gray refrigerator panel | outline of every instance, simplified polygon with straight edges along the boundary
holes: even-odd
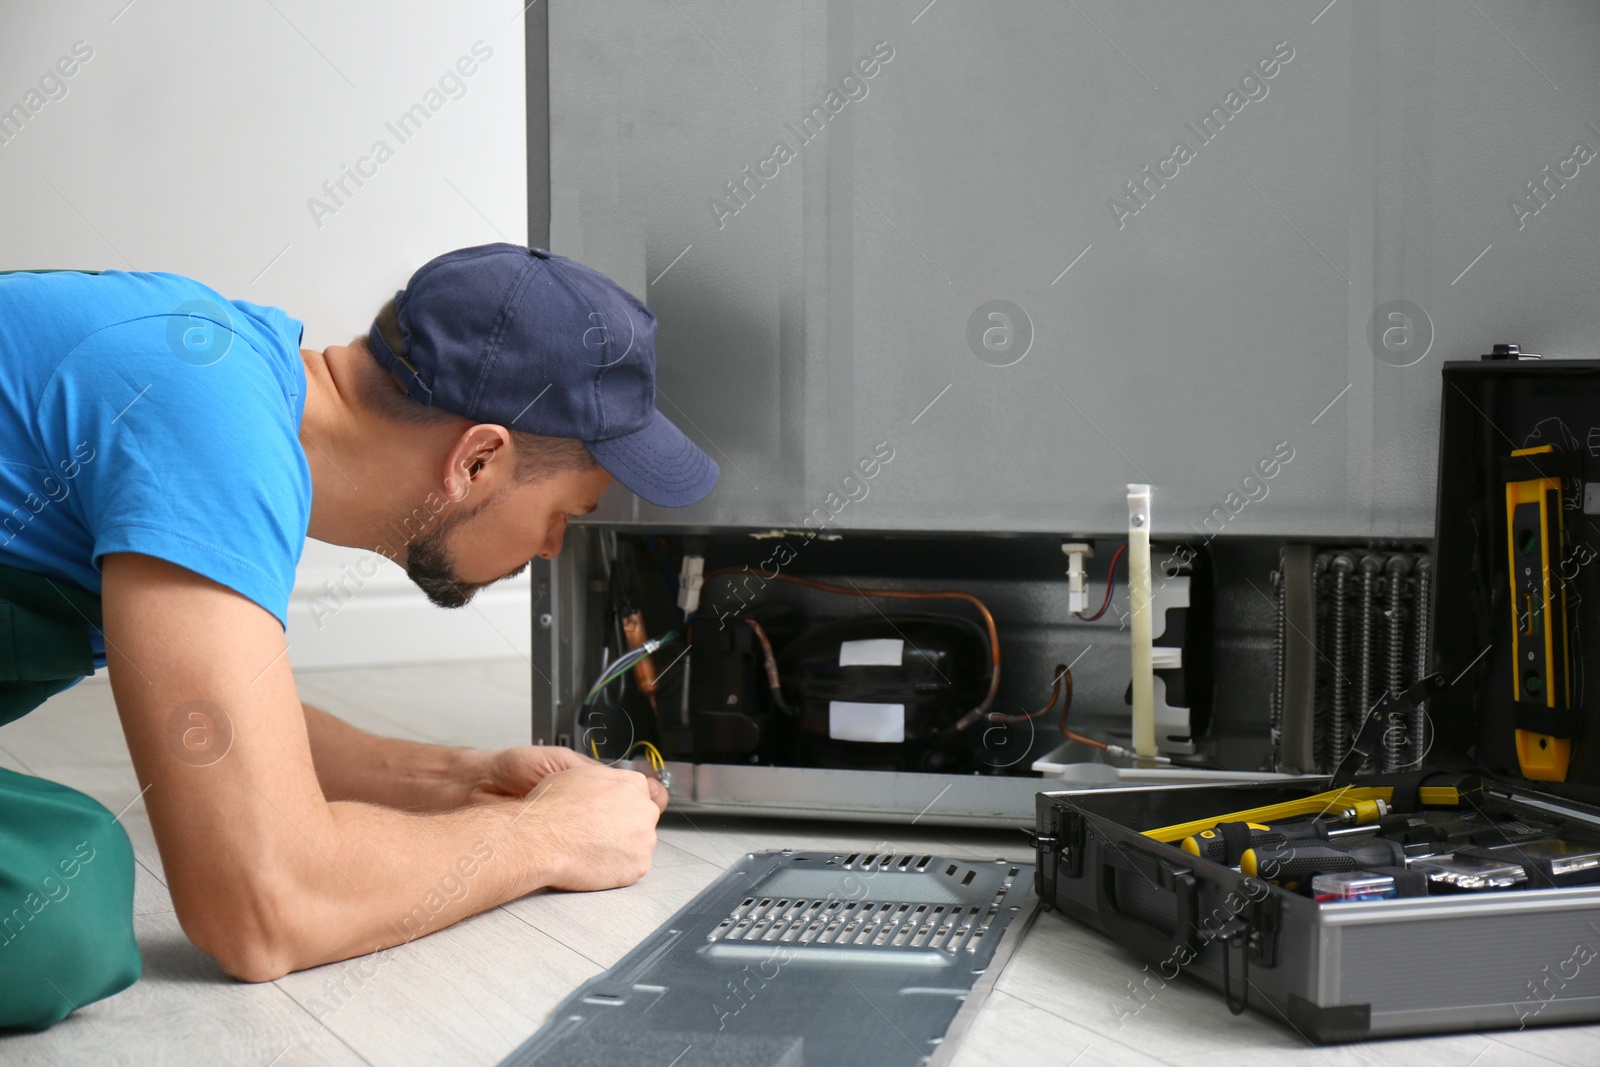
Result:
[[[699,526],[794,526],[824,508],[833,528],[1112,532],[1124,526],[1124,484],[1153,483],[1157,536],[1428,536],[1432,521],[1438,364],[1511,341],[1551,358],[1594,355],[1599,211],[1594,210],[1600,17],[1593,5],[1350,1],[1331,6],[1235,1],[1203,5],[1021,2],[970,4],[601,0],[549,8],[550,245],[609,272],[659,312],[660,406],[722,463],[722,483],[706,502],[682,512],[652,508],[616,491],[596,521]],[[856,477],[857,463],[884,442],[896,457],[869,486]]]

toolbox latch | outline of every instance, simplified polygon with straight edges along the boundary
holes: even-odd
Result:
[[[1086,819],[1081,811],[1055,809],[1049,811],[1037,832],[1024,830],[1038,855],[1038,862],[1035,869],[1036,888],[1044,909],[1049,910],[1055,907],[1057,875],[1064,868],[1067,877],[1078,878],[1082,875],[1086,828]]]
[[[1067,877],[1078,878],[1083,875],[1084,856],[1087,838],[1087,817],[1079,810],[1068,810],[1065,814],[1060,844],[1061,858]]]
[[[1247,1007],[1249,988],[1248,972],[1252,947],[1251,924],[1237,917],[1223,924],[1216,933],[1216,939],[1222,942],[1223,953],[1222,970],[1222,982],[1225,1001],[1232,1014],[1241,1015]],[[1232,961],[1237,949],[1239,971],[1238,992],[1236,997],[1231,975]]]
[[[1042,818],[1039,830],[1021,829],[1037,852],[1039,861],[1036,870],[1036,885],[1047,909],[1052,906],[1057,873],[1064,866],[1066,877],[1077,878],[1082,875],[1086,820],[1081,811],[1053,808]]]
[[[1270,893],[1265,885],[1248,880],[1245,885],[1245,895],[1253,897],[1259,895],[1260,899],[1250,908],[1250,955],[1257,965],[1268,968],[1276,967],[1276,950],[1282,923],[1282,905],[1275,895]]]
[[[1034,874],[1036,891],[1044,910],[1052,910],[1055,905],[1056,858],[1059,841],[1056,835],[1057,815],[1053,809],[1041,816],[1039,828],[1035,831],[1025,827],[1021,828],[1038,855]]]
[[[1035,870],[1037,894],[1044,910],[1051,910],[1055,907],[1056,859],[1059,840],[1052,832],[1037,833],[1029,832],[1029,837],[1033,847],[1037,850],[1038,860]],[[1054,830],[1052,817],[1049,829]]]

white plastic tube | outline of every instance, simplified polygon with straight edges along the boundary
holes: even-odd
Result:
[[[1158,754],[1156,738],[1153,681],[1153,620],[1150,539],[1151,511],[1151,486],[1147,484],[1128,484],[1128,578],[1131,619],[1131,641],[1132,735],[1134,751],[1141,759],[1154,759]]]

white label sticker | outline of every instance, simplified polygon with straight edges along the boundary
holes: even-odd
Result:
[[[899,743],[905,740],[905,709],[903,704],[890,704],[832,701],[829,706],[829,737],[836,740],[867,742]]]
[[[885,665],[898,666],[902,665],[904,641],[898,639],[876,639],[845,641],[840,644],[839,666],[868,665]]]
[[[1600,483],[1592,482],[1586,482],[1584,486],[1582,510],[1584,514],[1595,515],[1600,514]]]

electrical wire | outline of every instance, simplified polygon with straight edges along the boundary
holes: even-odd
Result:
[[[656,698],[657,680],[653,665],[649,661],[648,657],[642,657],[634,662],[632,669],[638,689],[644,694],[653,715],[657,715],[657,703]],[[631,649],[637,649],[649,640],[641,612],[634,608],[620,617],[627,643]]]
[[[615,660],[603,663],[600,675],[594,684],[586,694],[584,705],[593,703],[604,691],[613,682],[626,673],[627,660],[625,656],[620,656]],[[622,670],[618,669],[618,664],[622,664]]]
[[[676,631],[670,631],[658,638],[649,640],[639,647],[619,656],[607,666],[603,666],[602,672],[599,678],[589,690],[584,701],[584,706],[593,703],[610,683],[624,675],[636,663],[652,654],[676,636]]]
[[[665,760],[658,748],[649,741],[640,740],[635,742],[627,751],[622,758],[624,762],[631,758],[635,752],[643,748],[647,760],[652,769],[659,773],[665,766]]]
[[[608,662],[609,647],[603,649],[600,676],[589,690],[581,706],[580,713],[589,708],[613,682],[621,684],[630,668],[646,659],[676,635],[676,631],[668,631],[659,638],[647,640],[643,645]],[[591,756],[600,759],[597,740],[590,738]],[[649,747],[655,754],[655,759],[660,759],[660,754],[653,745]],[[648,741],[636,743],[648,745]]]
[[[602,653],[600,667],[601,676],[607,676],[611,663],[610,645],[602,646]],[[612,683],[618,688],[611,694],[612,699],[620,702],[625,687],[620,676]]]
[[[903,599],[959,599],[973,605],[983,617],[987,629],[992,668],[989,688],[981,703],[964,715],[945,732],[950,733],[963,731],[982,718],[994,702],[1000,683],[1001,656],[997,627],[992,614],[982,600],[972,594],[956,590],[924,591],[877,589],[865,589],[853,586],[841,586],[786,574],[760,575],[764,579],[778,580],[834,594]],[[704,575],[706,582],[715,576],[733,573],[749,573],[747,568],[730,566],[711,570]]]
[[[655,648],[642,646],[640,649],[633,650],[617,657],[602,676],[602,680],[597,683],[597,690],[604,688],[627,673],[636,663],[645,658],[653,652]]]
[[[631,759],[635,752],[644,749],[647,761],[653,770],[659,773],[665,768],[665,760],[658,748],[649,741],[640,740],[635,742],[617,762],[626,762]],[[596,759],[600,759],[597,741],[591,740],[590,744],[592,756]]]
[[[1074,613],[1080,619],[1087,622],[1094,622],[1101,618],[1107,610],[1111,601],[1115,585],[1115,577],[1117,565],[1128,547],[1124,544],[1118,548],[1114,554],[1108,567],[1106,582],[1106,592],[1102,603],[1098,611],[1090,616],[1085,616],[1080,612]]]

